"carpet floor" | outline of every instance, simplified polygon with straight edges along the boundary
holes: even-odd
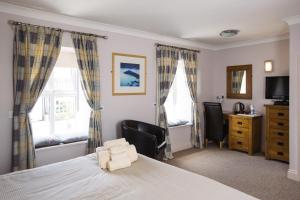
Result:
[[[212,145],[203,150],[191,149],[178,152],[174,154],[175,158],[171,160],[167,161],[167,163],[210,178],[260,199],[265,200],[300,200],[300,183],[291,180],[286,177],[287,176],[288,164],[277,161],[265,160],[264,156],[260,154],[252,156],[248,156],[248,154],[240,152],[227,150],[227,149],[220,150],[216,147]]]

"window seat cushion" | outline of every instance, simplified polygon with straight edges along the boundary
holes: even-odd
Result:
[[[186,120],[172,120],[174,121],[170,120],[168,122],[168,126],[171,127],[185,125],[188,123],[190,122]]]
[[[60,139],[53,135],[49,134],[33,134],[33,137],[35,148],[39,148],[51,146],[57,145],[61,144],[62,141]]]
[[[71,143],[75,142],[84,141],[88,139],[88,134],[85,132],[73,132],[75,133],[62,134],[56,135],[64,144]]]

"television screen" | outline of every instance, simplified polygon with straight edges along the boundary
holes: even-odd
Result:
[[[289,76],[275,76],[273,77],[266,77],[266,86],[265,95],[266,99],[273,99],[288,100],[289,98]]]

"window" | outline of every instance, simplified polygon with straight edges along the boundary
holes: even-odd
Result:
[[[169,92],[168,96],[164,105],[166,110],[168,122],[168,125],[171,126],[182,125],[192,123],[192,101],[187,83],[187,80],[184,66],[184,62],[183,60],[179,60],[175,77]]]
[[[37,147],[50,145],[52,144],[44,144],[55,138],[55,144],[73,142],[87,139],[89,126],[89,120],[90,110],[83,93],[80,83],[80,72],[76,60],[75,52],[63,48],[60,54],[57,62],[43,91],[32,111],[30,114],[34,142]],[[37,143],[44,143],[41,145]]]

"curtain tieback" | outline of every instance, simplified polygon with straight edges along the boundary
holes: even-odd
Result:
[[[92,108],[92,111],[95,112],[100,111],[104,108],[101,106],[97,108]]]
[[[23,109],[19,110],[18,114],[19,113],[20,115],[24,114],[22,115],[28,115],[30,111],[30,109],[26,108],[28,109]]]

